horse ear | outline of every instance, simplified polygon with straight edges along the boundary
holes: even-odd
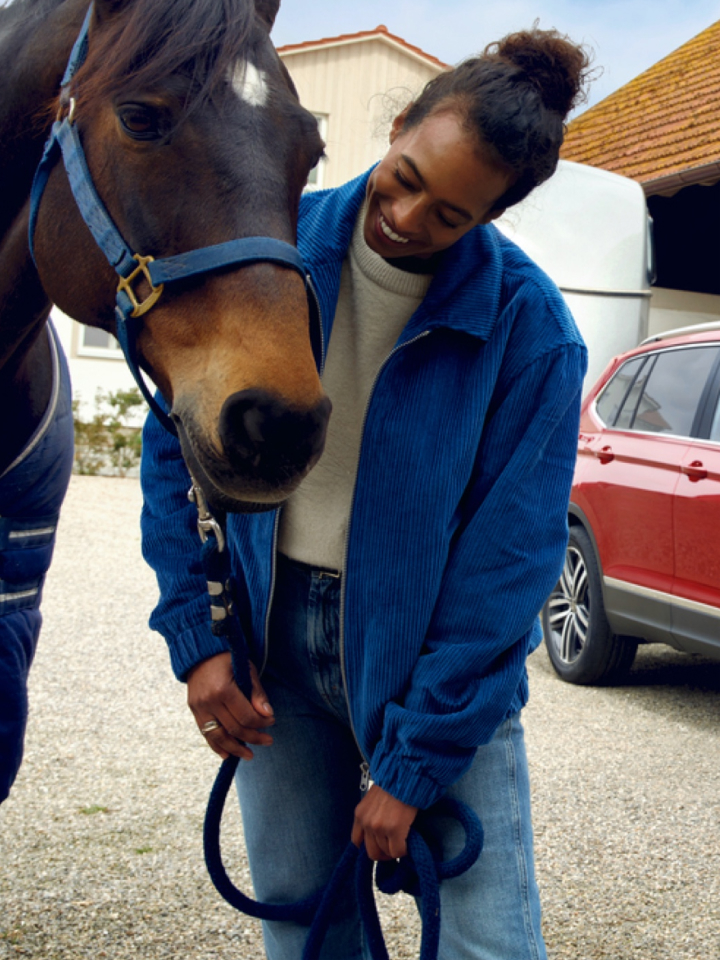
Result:
[[[269,33],[271,31],[279,8],[281,0],[255,0],[255,7],[258,17],[267,25]]]

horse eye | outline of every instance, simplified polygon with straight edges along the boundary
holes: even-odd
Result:
[[[143,105],[131,104],[121,107],[118,111],[118,118],[123,129],[131,138],[138,140],[148,140],[155,139],[161,135],[159,118],[157,112]]]

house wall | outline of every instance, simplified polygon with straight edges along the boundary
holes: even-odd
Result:
[[[650,304],[649,335],[654,335],[678,328],[703,323],[720,321],[720,296],[716,295],[695,293],[686,291],[654,287]]]
[[[366,40],[280,54],[297,88],[302,104],[312,112],[327,117],[326,136],[327,158],[324,162],[319,187],[336,187],[361,173],[382,157],[387,147],[392,118],[418,94],[426,83],[440,72],[441,68],[404,51],[391,41],[379,37]]]

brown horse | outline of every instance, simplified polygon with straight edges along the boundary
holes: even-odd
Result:
[[[280,0],[95,0],[90,22],[87,56],[61,97],[59,91],[68,56],[86,15],[88,0],[18,0],[0,11],[0,144],[0,409],[13,411],[0,436],[0,476],[23,448],[47,409],[52,383],[49,341],[42,333],[52,301],[78,321],[116,333],[115,295],[118,279],[80,214],[62,161],[52,166],[36,216],[33,263],[28,242],[29,201],[32,180],[53,116],[71,113],[95,189],[126,244],[143,257],[168,258],[240,238],[263,236],[294,243],[299,195],[323,148],[313,116],[303,109],[269,38]],[[138,362],[159,388],[178,433],[188,465],[213,502],[228,509],[268,509],[282,501],[316,461],[322,449],[329,407],[321,386],[311,344],[308,300],[302,275],[275,262],[225,266],[166,285],[157,303],[142,318],[137,337]],[[138,297],[150,290],[145,275],[136,280]]]

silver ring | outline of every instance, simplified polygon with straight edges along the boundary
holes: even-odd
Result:
[[[206,735],[216,729],[220,728],[221,724],[215,719],[211,719],[203,724],[200,728],[200,732],[204,735]]]

